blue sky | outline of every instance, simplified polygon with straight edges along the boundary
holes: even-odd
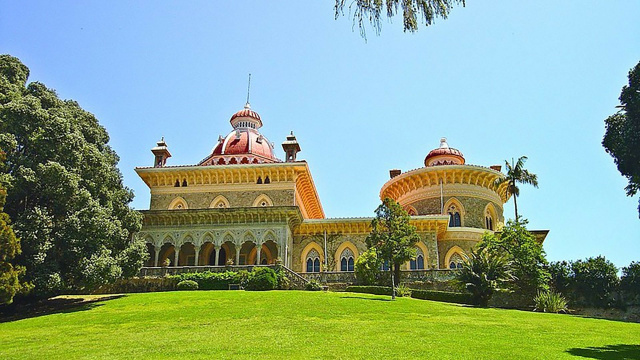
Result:
[[[544,246],[550,260],[575,259],[602,254],[620,267],[640,258],[640,225],[636,199],[624,196],[625,181],[601,146],[605,118],[616,111],[617,99],[630,68],[640,61],[640,1],[467,1],[467,7],[455,8],[450,17],[414,34],[402,33],[400,18],[384,22],[380,37],[369,31],[366,43],[354,29],[347,9],[344,17],[334,20],[333,1],[206,1],[66,2],[0,0],[0,52],[18,56],[31,70],[30,81],[40,81],[95,114],[111,135],[111,144],[121,157],[120,166],[125,184],[135,191],[134,208],[148,209],[149,191],[132,169],[153,164],[150,148],[164,135],[172,154],[170,165],[195,164],[210,153],[219,136],[230,132],[229,117],[245,104],[247,73],[252,73],[251,105],[263,117],[263,134],[276,144],[277,154],[283,156],[280,144],[293,129],[303,150],[299,156],[308,161],[327,217],[371,216],[379,201],[379,190],[393,167],[405,171],[423,166],[424,157],[446,135],[451,146],[462,150],[468,163],[487,166],[527,154],[527,169],[539,175],[540,189],[522,186],[518,212],[530,220],[531,229],[551,229]],[[513,200],[505,205],[505,215],[513,217]]]

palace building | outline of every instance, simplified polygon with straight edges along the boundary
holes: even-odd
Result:
[[[154,166],[134,169],[151,191],[150,209],[144,211],[143,228],[138,235],[146,241],[150,257],[145,268],[271,264],[279,261],[297,273],[337,273],[352,272],[358,256],[366,250],[365,239],[370,231],[371,218],[326,218],[307,161],[297,159],[301,148],[292,132],[281,145],[285,154],[284,161],[275,156],[273,144],[259,131],[263,124],[261,117],[248,104],[230,117],[232,129],[226,136],[220,136],[211,153],[195,165],[167,166],[167,159],[172,156],[163,138],[151,151],[155,155]],[[449,146],[443,137],[438,147],[428,153],[421,168],[405,172],[390,170],[390,178],[380,189],[380,199],[389,197],[400,203],[408,213],[421,238],[417,245],[417,258],[405,264],[405,270],[428,270],[457,268],[473,246],[479,242],[484,232],[497,230],[504,224],[503,205],[509,198],[505,183],[497,188],[494,181],[503,176],[499,165],[487,167],[467,164],[462,152]],[[546,232],[537,234],[543,240]]]

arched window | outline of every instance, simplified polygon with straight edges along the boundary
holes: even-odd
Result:
[[[490,203],[486,206],[485,211],[485,228],[489,230],[495,230],[494,223],[496,218],[496,214],[494,206]]]
[[[389,269],[389,262],[388,260],[384,260],[384,261],[381,266],[381,270],[386,271],[390,270]]]
[[[306,267],[306,272],[310,273],[315,272],[320,272],[320,257],[318,253],[315,249],[313,249],[307,254]]]
[[[270,184],[270,180],[269,176],[266,176],[265,179],[264,184]]]
[[[424,255],[421,249],[417,247],[417,252],[416,259],[414,260],[410,260],[410,269],[413,270],[423,270],[424,268]]]
[[[452,204],[448,207],[447,212],[450,216],[449,227],[461,227],[461,220],[460,209],[454,204]]]
[[[177,179],[174,185],[174,187],[180,187],[180,181],[178,180]]]
[[[462,263],[464,262],[464,258],[458,253],[457,252],[453,254],[452,254],[449,260],[449,268],[452,269],[457,269],[462,268]]]
[[[256,199],[253,204],[254,207],[266,207],[273,206],[273,202],[270,197],[265,194],[260,194]]]
[[[418,214],[416,210],[413,206],[406,206],[404,209],[410,217],[411,216],[417,216]]]
[[[184,179],[183,178],[182,187],[187,187],[187,181],[188,180]]]
[[[261,177],[259,176],[257,180],[257,184],[262,184],[263,182]]]
[[[168,209],[171,210],[175,210],[188,209],[188,207],[186,201],[181,197],[177,197],[170,203]]]
[[[230,206],[229,202],[226,197],[222,195],[218,195],[210,204],[209,208],[229,208]]]
[[[340,257],[340,267],[341,271],[354,271],[354,255],[350,248],[345,248],[342,253]]]

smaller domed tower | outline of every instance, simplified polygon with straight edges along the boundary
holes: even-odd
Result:
[[[295,162],[296,160],[297,153],[301,151],[301,149],[292,130],[290,134],[282,144],[283,149],[286,155],[286,162]]]
[[[163,136],[160,141],[157,142],[157,146],[152,148],[151,150],[155,157],[154,163],[154,167],[164,167],[168,158],[171,156],[166,143]]]

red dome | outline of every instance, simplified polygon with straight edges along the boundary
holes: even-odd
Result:
[[[465,160],[462,152],[457,149],[449,147],[446,138],[441,138],[441,142],[440,147],[430,151],[425,159],[425,166],[450,165],[461,165],[465,163]]]
[[[233,114],[230,120],[231,125],[235,128],[240,124],[244,126],[241,127],[251,126],[254,128],[258,128],[262,127],[262,122],[260,117],[258,113],[252,110],[248,102],[243,109]],[[253,125],[247,125],[251,123]]]
[[[212,165],[254,163],[277,162],[281,161],[274,156],[272,145],[267,138],[261,135],[257,130],[249,128],[238,128],[231,132],[225,137],[220,137],[218,143],[210,156],[200,162],[200,165]]]

